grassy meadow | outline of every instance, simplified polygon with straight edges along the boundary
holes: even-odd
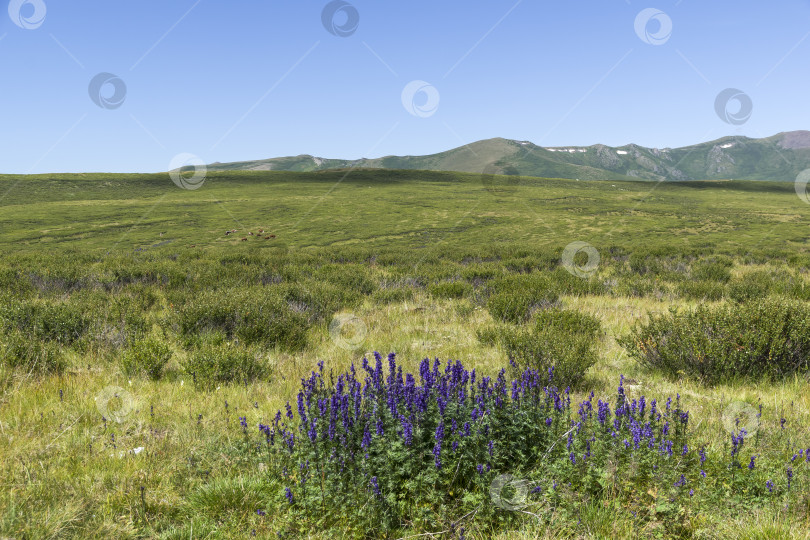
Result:
[[[810,249],[810,209],[790,184],[771,182],[594,182],[415,171],[344,170],[309,173],[212,171],[198,190],[181,190],[165,175],[0,175],[0,537],[6,538],[718,538],[809,538],[810,525]],[[439,384],[423,387],[435,402],[413,410],[393,367],[385,382],[374,366],[374,352],[395,354],[403,373],[439,381],[449,360],[463,362],[463,381],[444,381],[463,396],[444,396]],[[377,433],[357,423],[330,443],[326,397],[353,365],[357,369],[359,417],[380,421]],[[480,409],[467,393],[467,369],[496,382],[503,368],[507,388],[481,386]],[[499,496],[492,488],[506,473],[526,482]],[[322,406],[318,422],[300,423],[302,379],[309,414]],[[659,417],[636,408],[641,396],[658,399]],[[434,376],[422,369],[424,358],[442,361]],[[597,399],[610,404],[609,421],[597,416]],[[274,439],[296,434],[296,447],[269,442]],[[295,417],[272,423],[289,402]],[[460,428],[472,410],[474,436]]]

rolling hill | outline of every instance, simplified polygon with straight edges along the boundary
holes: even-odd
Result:
[[[598,145],[583,147],[540,147],[530,142],[498,138],[484,140],[436,154],[423,156],[387,156],[378,158],[353,160],[329,159],[308,155],[229,163],[215,163],[208,166],[211,171],[247,170],[299,171],[304,172],[349,168],[372,168],[444,171],[590,180],[716,180],[726,179],[794,181],[799,172],[810,167],[810,131],[793,131],[759,139],[737,136],[726,137],[713,141],[680,148],[649,148],[633,144],[617,147]]]

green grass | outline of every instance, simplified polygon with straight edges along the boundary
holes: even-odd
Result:
[[[700,182],[700,183],[578,182],[573,180],[528,179],[511,191],[488,191],[478,175],[418,171],[213,172],[200,190],[184,192],[165,175],[44,175],[31,177],[0,176],[0,344],[19,349],[26,335],[34,350],[58,351],[60,369],[39,371],[10,363],[0,365],[0,537],[243,538],[253,531],[266,538],[290,527],[279,485],[247,451],[238,419],[244,415],[252,428],[293,400],[300,380],[321,360],[337,371],[374,350],[396,353],[411,371],[425,356],[459,360],[491,376],[508,364],[507,350],[478,339],[478,332],[502,324],[529,329],[535,307],[526,322],[495,320],[486,306],[506,283],[547,283],[558,307],[596,317],[604,330],[597,361],[575,390],[575,400],[591,391],[610,396],[620,373],[632,380],[630,396],[681,394],[696,436],[718,455],[729,445],[723,413],[733,401],[765,404],[762,430],[779,435],[779,419],[785,417],[797,443],[810,446],[810,387],[802,375],[779,381],[722,381],[710,387],[691,377],[679,380],[637,364],[615,341],[648,315],[707,302],[718,306],[776,294],[807,302],[809,208],[796,196],[793,185],[769,182]],[[640,520],[594,501],[580,507],[577,519],[561,512],[542,519],[524,513],[501,524],[470,522],[466,538],[660,538],[666,533],[664,518]],[[808,499],[794,498],[790,504],[763,502],[754,509],[735,508],[719,492],[684,522],[682,537],[808,538]],[[124,370],[124,358],[149,336],[158,336],[172,354],[157,378]],[[565,271],[562,250],[573,241],[589,242],[601,255],[595,274],[584,280]],[[331,531],[319,531],[314,523],[306,534],[328,538],[363,536],[351,519]],[[202,363],[227,375],[199,381],[192,366],[216,350],[218,362]],[[406,535],[439,531],[412,527]],[[546,517],[548,508],[525,509]]]
[[[1,230],[0,247],[18,252],[45,249],[122,251],[160,247],[173,252],[194,245],[200,248],[237,246],[247,232],[262,229],[277,234],[276,240],[262,241],[249,237],[250,246],[264,250],[276,246],[298,249],[317,246],[422,248],[443,242],[454,248],[475,248],[506,241],[528,246],[567,245],[570,241],[583,240],[595,246],[669,246],[680,251],[707,248],[733,252],[777,246],[786,250],[797,250],[806,244],[807,209],[790,184],[755,182],[701,182],[656,184],[640,182],[580,182],[569,180],[527,179],[514,191],[491,193],[478,175],[416,171],[349,170],[314,173],[261,172],[211,173],[202,188],[194,191],[179,190],[166,175],[50,175],[26,177],[0,176]],[[238,228],[239,234],[226,237],[224,231]]]

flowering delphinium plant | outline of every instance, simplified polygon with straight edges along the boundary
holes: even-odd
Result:
[[[458,499],[466,493],[474,493],[482,501],[496,469],[504,470],[508,464],[530,462],[527,457],[549,447],[555,434],[566,428],[570,397],[549,386],[549,375],[527,370],[521,378],[508,383],[503,369],[495,379],[466,370],[460,362],[451,362],[442,368],[440,361],[423,360],[417,376],[403,373],[393,354],[385,360],[377,353],[372,364],[364,359],[360,373],[354,366],[336,378],[323,372],[323,364],[304,381],[296,401],[297,417],[294,422],[293,406],[287,405],[286,414],[279,411],[269,425],[260,424],[271,458],[286,485],[288,502],[313,509],[356,501],[359,507],[371,498],[376,522],[383,516],[392,527],[404,519],[429,519],[439,491]]]
[[[429,529],[441,521],[460,527],[453,519],[468,514],[485,521],[499,510],[490,501],[490,484],[500,474],[509,473],[533,483],[530,496],[532,504],[557,504],[563,496],[590,499],[610,495],[628,506],[641,502],[649,507],[652,492],[654,513],[683,517],[682,506],[705,499],[705,491],[717,489],[735,474],[747,478],[765,474],[761,452],[744,453],[745,433],[735,433],[732,439],[732,463],[743,464],[737,473],[719,453],[712,460],[703,441],[690,439],[690,413],[682,409],[680,396],[663,401],[626,395],[623,377],[619,382],[615,399],[596,399],[593,393],[575,407],[569,390],[554,387],[553,368],[545,374],[529,369],[508,381],[505,370],[489,378],[452,361],[443,366],[438,360],[422,360],[417,374],[404,373],[392,353],[386,359],[376,353],[373,359],[336,376],[324,371],[323,363],[303,381],[294,406],[289,404],[268,423],[259,425],[273,480],[280,485],[279,502],[290,511],[310,519],[344,521],[348,512],[364,527],[390,530],[407,525]],[[767,493],[764,475],[757,490]]]

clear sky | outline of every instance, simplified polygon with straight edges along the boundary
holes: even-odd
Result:
[[[351,159],[396,154],[429,154],[493,136],[532,141],[543,146],[637,143],[654,147],[676,147],[736,134],[757,137],[810,127],[810,0],[669,0],[515,1],[410,0],[406,2],[358,0],[334,5],[322,0],[11,0],[0,0],[0,44],[0,173],[165,171],[176,154],[191,153],[210,163],[302,154]],[[730,87],[744,94],[728,103],[725,120],[716,112],[716,97]],[[753,107],[749,118],[744,106],[747,97]]]

